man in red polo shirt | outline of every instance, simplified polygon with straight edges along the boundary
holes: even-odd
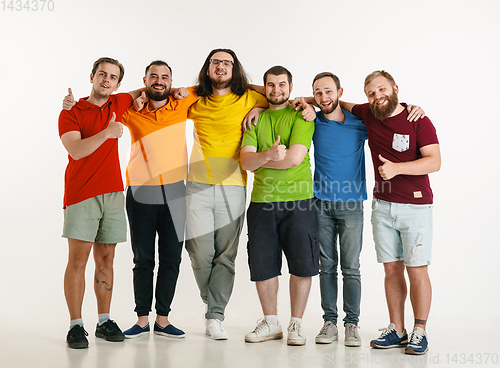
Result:
[[[85,288],[85,268],[92,248],[95,263],[94,290],[96,295],[99,318],[95,333],[96,337],[103,338],[109,341],[124,341],[124,335],[114,321],[109,318],[110,307],[113,285],[113,262],[116,243],[126,241],[126,223],[124,211],[123,185],[118,154],[118,138],[123,134],[123,125],[119,122],[124,112],[139,95],[140,91],[112,95],[119,87],[124,74],[124,68],[118,61],[110,58],[100,58],[94,63],[90,78],[92,89],[89,97],[80,99],[72,110],[63,110],[59,117],[59,134],[62,142],[69,155],[65,176],[63,237],[68,238],[69,250],[68,262],[64,279],[64,289],[71,320],[66,342],[70,348],[88,348],[88,343],[82,317],[81,310]]]

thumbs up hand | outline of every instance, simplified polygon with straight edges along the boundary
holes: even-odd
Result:
[[[120,122],[116,122],[115,119],[116,119],[116,115],[113,111],[112,117],[106,129],[107,133],[107,138],[119,138],[122,136],[123,132],[123,126]]]
[[[71,110],[71,109],[76,103],[76,102],[72,93],[72,92],[71,88],[68,88],[68,93],[63,100],[63,106],[62,104],[63,109],[67,110]]]
[[[379,173],[383,180],[389,180],[393,178],[394,176],[398,175],[398,173],[396,169],[396,164],[386,159],[381,155],[380,156],[380,153],[378,157],[383,164],[380,166],[378,168]]]
[[[279,161],[283,160],[286,156],[286,146],[281,144],[279,144],[280,138],[279,134],[277,138],[277,139],[272,146],[268,151],[268,159],[272,161]]]

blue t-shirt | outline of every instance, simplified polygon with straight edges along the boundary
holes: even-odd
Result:
[[[320,110],[315,121],[315,130],[313,138],[315,163],[314,182],[314,194],[318,199],[335,202],[359,202],[367,200],[364,146],[367,135],[367,130],[362,120],[347,111],[342,109],[345,115],[345,122],[328,120]]]

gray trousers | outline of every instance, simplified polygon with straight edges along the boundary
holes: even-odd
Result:
[[[186,219],[187,234],[185,245],[190,257],[195,278],[198,285],[203,302],[208,305],[205,319],[218,319],[223,321],[225,308],[230,298],[234,284],[235,264],[239,241],[244,219],[246,200],[246,188],[242,186],[230,186],[203,184],[188,181],[186,187],[186,204],[187,208]]]

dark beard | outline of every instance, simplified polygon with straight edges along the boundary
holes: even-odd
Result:
[[[153,89],[153,85],[151,86],[146,87],[146,93],[149,98],[150,99],[156,101],[162,101],[167,99],[170,93],[170,88],[166,88],[166,86],[163,92],[156,91]]]
[[[384,120],[389,117],[390,117],[396,108],[399,102],[398,103],[398,98],[397,93],[396,93],[393,88],[392,94],[387,97],[388,103],[386,106],[382,107],[378,107],[374,101],[374,104],[370,103],[370,109],[374,117],[379,120]]]
[[[335,101],[332,101],[332,107],[326,110],[324,110],[320,107],[323,114],[326,115],[327,115],[333,112],[337,107],[339,103],[338,97]]]
[[[211,79],[212,87],[213,89],[222,90],[220,89],[225,89],[231,86],[231,80],[221,81],[215,81]]]
[[[281,105],[289,100],[288,99],[289,96],[285,96],[280,100],[276,101],[272,101],[269,99],[267,99],[270,104],[277,106]]]

